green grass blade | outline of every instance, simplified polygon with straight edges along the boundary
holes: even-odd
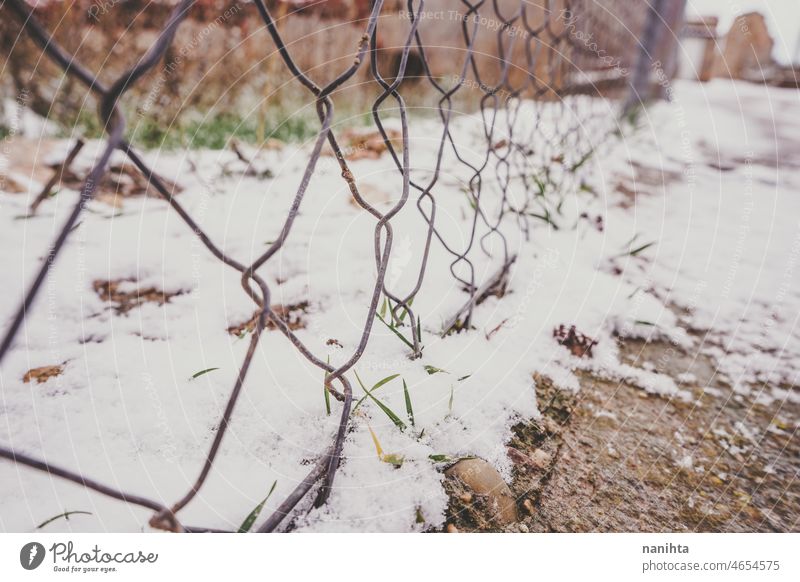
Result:
[[[453,459],[449,456],[444,454],[431,454],[430,456],[429,454],[429,459],[437,463],[449,462]]]
[[[409,347],[413,350],[415,346],[407,339],[393,326],[387,323],[380,315],[376,313],[376,317],[389,329],[400,339]]]
[[[324,375],[323,388],[325,403],[326,413],[329,417],[331,413],[330,394],[328,388],[328,384],[327,379],[330,373],[326,370]],[[326,359],[327,363],[330,364],[330,355]]]
[[[381,460],[386,463],[393,465],[396,468],[400,468],[403,464],[405,459],[402,455],[390,453],[391,454],[384,454]]]
[[[250,513],[242,523],[238,529],[238,533],[245,533],[249,532],[259,515],[267,501],[274,491],[278,480],[275,480],[266,496]]]
[[[47,525],[61,518],[68,520],[71,515],[94,515],[90,512],[86,511],[66,511],[63,513],[55,516],[48,519],[36,526],[36,529],[41,529]]]
[[[391,381],[396,378],[400,376],[400,374],[393,374],[383,379],[378,382],[372,387],[371,392],[372,392]]]
[[[208,368],[195,373],[192,377],[192,379],[195,379],[203,375],[208,373],[220,369],[217,367],[211,367],[213,368]]]
[[[408,313],[408,309],[404,307],[403,310],[402,314],[398,317],[398,321],[402,324],[404,320]],[[411,297],[407,302],[406,304],[409,308],[413,305],[414,297]]]
[[[412,426],[415,426],[415,422],[413,410],[410,395],[407,386],[406,382],[403,378],[402,384],[403,383],[404,396],[406,409],[407,414],[409,419]]]
[[[353,370],[359,384],[362,388],[366,394],[362,398],[358,400],[356,404],[353,408],[353,413],[357,409],[360,404],[367,398],[369,394],[392,380],[399,376],[399,373],[385,378],[374,385],[371,390],[367,390],[365,386],[362,381],[358,375],[356,369]]]
[[[385,318],[386,314],[387,306],[387,299],[385,296],[379,313],[381,318]]]
[[[656,244],[656,242],[654,241],[645,244],[633,250],[628,253],[630,256],[636,256],[640,253],[647,249]]]
[[[355,409],[364,399],[368,397],[375,402],[375,403],[392,421],[400,430],[405,430],[406,426],[400,418],[389,408],[374,396],[370,390],[367,390],[354,368],[354,372],[361,387],[366,394],[356,405]],[[392,376],[395,378],[400,374]],[[380,385],[387,383],[383,381]]]
[[[476,204],[474,199],[470,194],[468,190],[462,190],[464,193],[468,203],[471,209],[474,210],[476,209]]]
[[[326,415],[330,416],[331,412],[330,394],[327,385],[327,378],[328,374],[326,372],[325,379],[323,385],[324,399],[325,401]]]
[[[405,430],[406,426],[404,422],[390,409],[376,398],[370,394],[370,397],[392,421],[401,431]]]
[[[640,233],[635,233],[631,239],[625,243],[624,247],[630,247],[637,238],[639,237]]]

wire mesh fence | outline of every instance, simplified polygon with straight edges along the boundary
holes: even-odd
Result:
[[[281,2],[252,2],[282,66],[315,110],[319,126],[280,232],[265,251],[249,264],[225,252],[174,197],[171,186],[159,177],[125,136],[126,120],[121,107],[124,95],[163,60],[178,29],[196,6],[193,0],[177,2],[154,42],[135,65],[107,85],[57,43],[24,0],[5,0],[1,10],[12,15],[48,58],[99,100],[99,121],[107,135],[104,149],[83,184],[78,202],[57,234],[22,303],[7,327],[0,346],[0,361],[11,349],[48,273],[107,171],[113,152],[121,151],[214,257],[241,275],[242,289],[258,310],[249,344],[207,453],[190,490],[170,505],[100,483],[79,472],[53,465],[2,445],[2,458],[66,479],[102,494],[153,510],[150,526],[171,531],[207,531],[181,524],[180,513],[203,487],[214,467],[260,340],[268,325],[277,329],[310,362],[326,374],[325,388],[340,404],[338,427],[306,476],[257,530],[273,532],[305,497],[313,493],[315,507],[326,503],[334,483],[351,414],[353,391],[347,375],[365,352],[383,297],[387,307],[382,316],[390,327],[406,325],[405,340],[415,358],[421,354],[420,316],[412,303],[425,281],[432,245],[441,245],[449,255],[452,281],[466,292],[463,306],[447,318],[442,335],[469,330],[475,305],[500,285],[516,258],[506,239],[512,229],[526,238],[537,223],[552,222],[566,196],[580,188],[587,161],[616,128],[623,109],[630,101],[632,78],[641,62],[654,62],[660,49],[654,36],[659,13],[648,5],[617,0],[546,0],[541,5],[523,0],[426,1],[354,3],[365,15],[353,21],[362,29],[347,57],[349,63],[323,84],[301,67],[281,31],[281,21],[300,17],[291,11],[309,10],[308,6],[288,8]],[[305,345],[280,313],[271,307],[271,289],[258,270],[272,260],[293,234],[293,226],[326,148],[331,151],[341,177],[358,206],[374,218],[373,243],[375,274],[365,291],[368,298],[359,341],[344,363],[335,367]],[[371,120],[396,170],[401,192],[388,211],[369,201],[354,174],[335,119],[338,92],[359,75],[377,95],[370,107]],[[386,278],[394,244],[393,218],[407,205],[414,205],[425,225],[423,247],[413,286],[399,290]],[[453,240],[440,227],[436,196],[446,153],[452,153],[470,177],[464,186],[472,213],[459,240]],[[409,113],[405,93],[423,88],[440,126],[435,162],[423,178],[413,172],[408,128],[417,120]],[[466,93],[473,97],[481,124],[481,152],[466,152],[451,131],[455,101]],[[474,263],[477,254],[493,256],[497,273],[481,281]],[[399,137],[387,127],[387,108],[399,118]],[[400,39],[387,60],[387,38]]]

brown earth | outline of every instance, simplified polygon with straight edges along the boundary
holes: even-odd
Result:
[[[605,532],[679,532],[688,531],[747,532],[800,531],[800,484],[797,480],[800,446],[797,436],[800,405],[779,399],[769,404],[752,404],[753,398],[740,396],[718,378],[713,360],[703,355],[684,352],[665,342],[620,341],[625,360],[633,366],[645,361],[665,363],[665,372],[676,378],[687,372],[695,377],[681,386],[693,394],[692,401],[652,396],[635,387],[580,373],[581,389],[578,394],[562,391],[546,378],[537,378],[537,393],[542,419],[514,426],[509,452],[515,464],[512,486],[522,520],[504,528],[480,512],[480,505],[462,493],[451,500],[447,521],[461,531]]]

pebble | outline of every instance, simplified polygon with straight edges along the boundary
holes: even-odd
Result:
[[[447,476],[458,478],[475,493],[486,496],[490,507],[495,508],[496,521],[503,526],[518,521],[517,509],[514,497],[509,488],[496,469],[485,460],[477,458],[462,459],[451,467],[445,472]]]
[[[460,533],[456,526],[453,524],[448,524],[446,530],[447,533]]]
[[[535,509],[531,500],[526,498],[523,502],[522,504],[525,510],[531,515],[533,515],[535,511]]]

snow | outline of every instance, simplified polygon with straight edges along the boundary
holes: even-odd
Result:
[[[686,455],[680,459],[676,464],[680,468],[689,471],[693,469],[693,459],[691,455]]]
[[[709,85],[677,83],[672,101],[648,109],[639,129],[602,143],[582,176],[595,196],[567,178],[558,231],[536,221],[527,242],[511,219],[504,226],[510,252],[517,255],[505,297],[490,297],[475,310],[473,331],[440,338],[441,325],[466,299],[448,271],[451,259],[435,241],[423,285],[413,304],[423,319],[423,357],[409,360],[407,347],[378,321],[356,371],[367,387],[394,373],[405,379],[413,403],[414,425],[407,416],[401,378],[381,386],[374,394],[405,422],[403,432],[368,398],[353,416],[331,499],[322,509],[301,502],[294,526],[299,531],[417,531],[442,524],[447,500],[440,484],[442,466],[429,456],[480,456],[511,477],[505,445],[513,423],[538,416],[533,374],[538,371],[565,389],[579,390],[578,368],[639,387],[649,394],[692,401],[690,385],[679,386],[659,361],[645,369],[622,363],[614,336],[649,338],[712,355],[731,384],[750,398],[796,398],[800,302],[800,213],[798,152],[788,151],[796,126],[797,92],[717,80]],[[0,373],[0,443],[77,470],[97,480],[171,504],[190,488],[204,459],[248,343],[225,330],[250,318],[255,306],[242,290],[237,273],[213,258],[162,200],[132,197],[120,210],[92,201],[57,262]],[[277,482],[261,518],[277,506],[305,474],[335,432],[338,408],[326,416],[321,374],[278,331],[264,333],[218,460],[204,489],[179,516],[185,524],[234,529]],[[272,288],[274,305],[310,302],[297,336],[315,353],[337,365],[347,360],[358,343],[375,274],[373,244],[374,218],[351,204],[337,165],[323,157],[287,244],[259,271]],[[160,173],[184,186],[177,199],[223,249],[243,262],[256,258],[277,235],[301,176],[311,145],[301,144],[258,153],[258,164],[275,173],[268,181],[242,175],[233,152],[148,152],[147,157]],[[26,531],[69,508],[93,513],[51,523],[48,531],[147,531],[148,513],[27,469],[1,465],[0,530]],[[56,231],[78,196],[66,189],[44,204],[36,218],[19,219],[41,186],[34,184],[28,195],[0,193],[1,322],[9,320]],[[391,289],[402,295],[414,287],[427,228],[412,201],[392,222],[396,242],[387,278]],[[471,175],[447,153],[436,192],[442,236],[459,249],[467,239],[467,202],[460,188]],[[164,305],[148,303],[119,316],[91,290],[93,280],[129,279],[123,290],[150,287],[183,292]],[[353,174],[388,208],[399,195],[399,176],[388,155],[352,163]],[[420,181],[429,175],[441,127],[434,120],[412,120],[411,162]],[[570,324],[597,341],[592,359],[575,357],[552,337],[554,327]],[[478,160],[484,146],[477,118],[460,115],[453,129],[456,140]],[[495,256],[472,253],[478,283],[490,276],[502,261],[498,239],[486,239]],[[32,367],[65,363],[64,373],[42,384],[24,384],[21,377]],[[678,176],[672,181],[637,182],[636,165]],[[87,168],[102,144],[89,143],[76,163]],[[385,453],[404,460],[399,468],[378,458],[372,433]],[[641,191],[635,202],[615,188],[622,179]],[[484,204],[496,204],[496,184],[488,183]],[[602,216],[602,231],[580,215]],[[530,123],[532,109],[525,105],[519,123]],[[356,399],[365,395],[351,373]],[[650,242],[656,243],[634,255],[628,251]],[[196,371],[219,368],[193,379]]]

